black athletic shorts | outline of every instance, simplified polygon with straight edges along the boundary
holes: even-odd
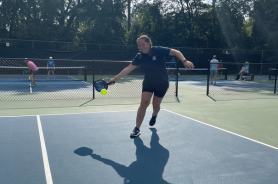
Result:
[[[144,80],[143,83],[142,93],[143,92],[149,92],[154,93],[154,95],[160,98],[164,97],[169,87],[169,81],[162,83],[157,83],[149,81]]]
[[[32,71],[32,74],[35,75],[39,73],[39,69],[35,71]]]

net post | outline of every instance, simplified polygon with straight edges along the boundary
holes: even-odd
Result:
[[[226,68],[225,71],[225,80],[229,79],[227,77],[228,72],[228,68]]]
[[[178,74],[179,70],[177,62],[176,64],[176,98],[178,98],[178,76],[179,72]]]
[[[95,71],[94,66],[94,58],[92,61],[92,78],[93,90],[92,88],[93,92],[93,99],[95,99],[95,89],[94,91],[95,87],[94,85],[95,77],[95,73],[94,69]]]
[[[206,94],[208,97],[209,93],[209,83],[210,69],[210,62],[209,62],[207,74],[207,90]]]
[[[274,90],[274,94],[276,94],[276,90],[277,80],[277,72],[278,66],[277,68],[278,64],[276,64],[275,71],[275,81]]]

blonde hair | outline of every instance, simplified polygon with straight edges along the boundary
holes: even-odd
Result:
[[[151,56],[152,55],[151,51],[152,43],[151,39],[146,35],[142,35],[137,39],[137,43],[138,45],[138,41],[141,39],[143,39],[145,42],[150,43],[150,50],[148,54],[148,56]],[[142,52],[140,51],[139,50],[140,54],[139,59],[143,58],[142,57]]]

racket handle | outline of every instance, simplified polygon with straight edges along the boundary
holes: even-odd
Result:
[[[110,81],[112,82],[107,83],[108,85],[113,84],[115,84],[115,81]]]

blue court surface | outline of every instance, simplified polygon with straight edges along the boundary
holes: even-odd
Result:
[[[26,76],[1,76],[0,80],[0,84],[3,88],[0,88],[0,93],[20,93],[41,92],[61,92],[82,91],[92,91],[92,84],[90,84],[84,81],[78,80],[70,76],[55,76],[55,80],[54,78],[53,80],[51,75],[49,80],[48,78],[47,80],[46,76],[36,76],[35,78],[36,86],[32,87],[32,89],[30,89],[31,80]]]
[[[212,85],[210,84],[211,87],[221,89],[221,88],[226,89],[268,89],[273,90],[274,88],[274,83],[272,84],[265,84],[252,82],[246,81],[233,81],[217,80],[216,83],[216,85]],[[207,80],[202,80],[204,81],[179,81],[179,85],[192,86],[192,87],[207,88]],[[277,85],[278,87],[278,84]]]
[[[129,136],[135,125],[136,111],[109,112],[76,114],[30,116],[12,117],[0,117],[0,148],[0,183],[7,184],[90,184],[164,184],[168,183],[179,184],[262,184],[276,184],[278,180],[278,149],[232,133],[166,110],[161,110],[155,126],[150,128],[148,122],[152,112],[147,111],[141,130],[142,135],[132,140]]]

